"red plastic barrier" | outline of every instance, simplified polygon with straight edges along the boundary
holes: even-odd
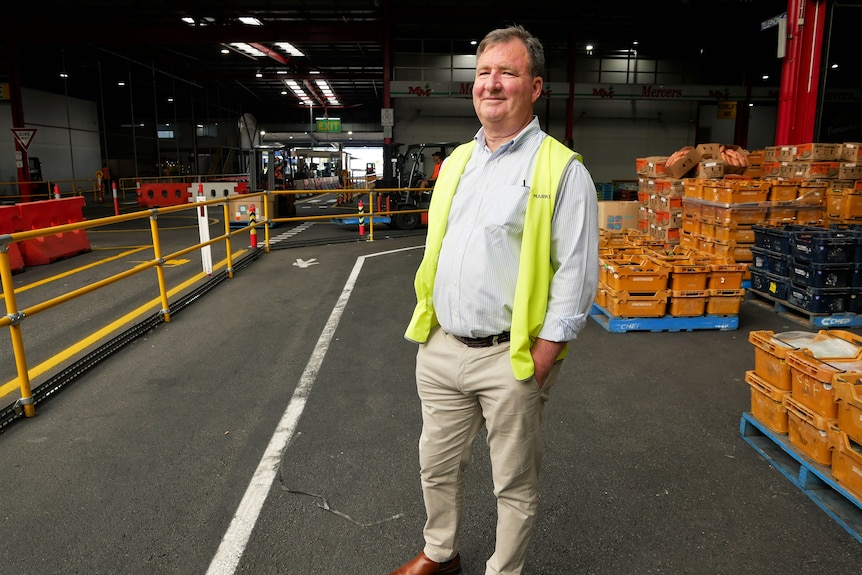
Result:
[[[153,208],[184,204],[188,204],[190,196],[188,184],[182,183],[142,183],[137,190],[137,201],[140,208]]]
[[[85,200],[82,195],[68,198],[21,203],[15,206],[18,210],[18,218],[15,231],[26,231],[79,222],[84,220],[82,212]],[[51,263],[60,259],[91,251],[90,243],[85,230],[75,230],[75,231],[53,234],[19,242],[25,265],[42,265]]]
[[[10,234],[16,231],[15,222],[18,216],[18,209],[14,204],[7,206],[0,206],[0,234]],[[25,266],[22,254],[17,242],[9,243],[8,251],[10,262],[10,266],[13,273],[19,272],[24,270]]]

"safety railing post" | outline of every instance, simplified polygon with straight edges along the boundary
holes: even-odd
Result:
[[[23,339],[19,323],[24,316],[18,311],[13,282],[10,259],[8,251],[9,243],[4,240],[0,245],[0,275],[7,312],[10,322],[9,326],[17,372],[21,397],[15,405],[22,407],[25,417],[35,417],[35,407],[33,403],[32,393]]]
[[[231,246],[230,212],[229,202],[225,202],[223,206],[225,233],[226,264],[226,270],[229,278],[233,278],[233,269],[232,262],[233,262]]]
[[[164,270],[164,261],[161,254],[161,248],[158,229],[157,218],[158,209],[153,209],[150,218],[150,225],[153,244],[154,258],[157,263],[156,269],[162,307],[161,313],[165,322],[170,322],[170,312]]]
[[[263,198],[263,212],[264,234],[264,247],[266,252],[270,253],[270,226],[269,224],[271,215],[269,209],[270,191],[267,190]],[[277,196],[273,196],[273,203],[276,203],[278,200]]]

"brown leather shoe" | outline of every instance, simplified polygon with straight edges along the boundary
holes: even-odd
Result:
[[[460,555],[457,555],[452,559],[443,563],[438,563],[431,560],[421,551],[414,559],[395,570],[389,575],[456,575],[461,574]]]

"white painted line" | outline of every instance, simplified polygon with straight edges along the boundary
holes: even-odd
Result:
[[[277,475],[283,454],[293,436],[322,363],[364,263],[367,258],[424,248],[424,245],[386,251],[359,257],[326,323],[291,399],[255,471],[235,514],[207,571],[207,575],[233,575],[245,550],[266,498]]]

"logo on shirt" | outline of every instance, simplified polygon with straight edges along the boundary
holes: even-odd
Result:
[[[540,194],[534,193],[533,192],[532,197],[536,199],[550,199],[550,194]]]

